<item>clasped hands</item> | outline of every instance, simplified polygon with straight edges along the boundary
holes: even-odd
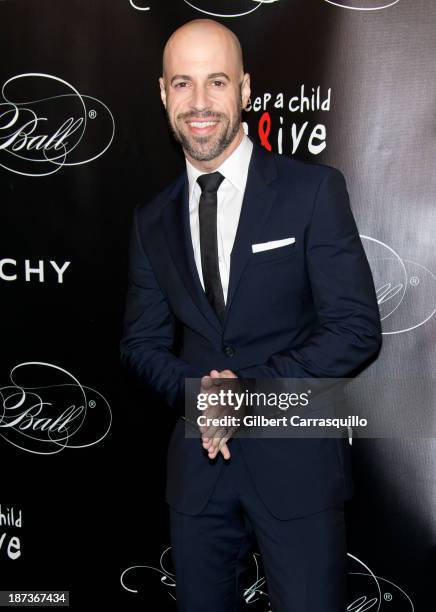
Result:
[[[202,447],[207,450],[209,459],[213,459],[217,456],[218,452],[222,453],[224,459],[229,459],[231,455],[227,443],[233,434],[238,428],[238,426],[224,427],[209,425],[211,426],[200,426],[199,429],[202,435]],[[201,388],[200,392],[204,394],[215,393],[219,392],[219,387],[222,383],[221,379],[226,378],[236,379],[238,377],[230,370],[225,370],[221,371],[215,370],[211,370],[209,376],[203,376],[201,380]],[[211,418],[222,417],[234,412],[233,407],[209,405],[203,413],[206,417]]]

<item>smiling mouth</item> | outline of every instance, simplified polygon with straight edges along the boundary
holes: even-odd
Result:
[[[191,130],[198,131],[203,131],[210,130],[216,126],[218,122],[219,121],[215,121],[207,120],[200,121],[196,120],[198,121],[187,121],[187,123]]]

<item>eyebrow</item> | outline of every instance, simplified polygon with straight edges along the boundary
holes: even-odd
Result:
[[[230,81],[229,77],[226,73],[222,72],[218,72],[214,73],[208,74],[207,78],[210,79],[221,78],[219,77],[224,78]],[[193,79],[188,75],[176,75],[171,78],[171,83],[172,85],[175,80],[180,79],[190,81]]]

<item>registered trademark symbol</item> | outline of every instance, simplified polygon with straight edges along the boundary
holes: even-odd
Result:
[[[96,111],[93,109],[88,112],[88,114],[89,118],[94,119],[97,115],[97,111]]]
[[[415,276],[411,276],[413,277],[410,277],[409,281],[412,286],[417,286],[419,283],[420,282],[419,277]]]
[[[385,594],[384,592],[384,600],[387,601],[392,601],[393,597],[391,593],[390,592],[386,592]]]
[[[90,408],[94,408],[96,406],[96,402],[94,400],[90,400],[88,403],[88,405]]]

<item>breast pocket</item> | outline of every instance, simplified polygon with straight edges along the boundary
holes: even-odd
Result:
[[[253,264],[269,262],[274,262],[279,261],[286,258],[290,258],[296,255],[297,250],[295,243],[282,246],[256,252],[251,254],[250,262]]]

